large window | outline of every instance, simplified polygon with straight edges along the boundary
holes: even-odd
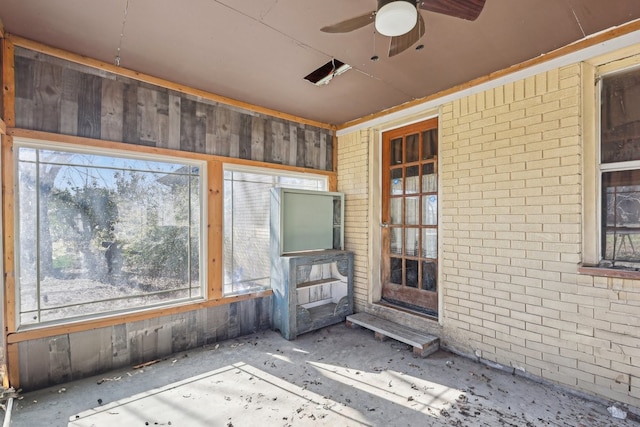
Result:
[[[134,157],[119,151],[82,149],[59,145],[22,142],[16,144],[17,196],[17,237],[16,250],[18,267],[17,320],[21,326],[35,325],[195,300],[204,298],[203,233],[204,204],[201,195],[205,180],[205,163],[165,157]]]
[[[640,268],[640,68],[605,76],[602,79],[600,153],[601,234],[600,242],[602,266]]]
[[[270,287],[270,204],[270,188],[281,187],[322,191],[327,189],[327,179],[323,176],[308,174],[297,174],[265,169],[248,168],[228,169],[224,171],[224,294],[229,295],[266,289]]]

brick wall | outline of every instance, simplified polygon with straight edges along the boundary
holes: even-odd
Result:
[[[369,264],[368,243],[368,226],[369,222],[368,213],[369,189],[368,179],[369,169],[369,139],[367,130],[354,133],[339,140],[339,146],[337,163],[338,185],[338,191],[345,193],[345,249],[354,252],[354,302],[356,311],[361,311],[367,305],[369,285],[370,281],[368,275]]]
[[[510,83],[442,105],[440,111],[441,244],[442,248],[440,289],[443,295],[442,342],[450,348],[591,394],[640,407],[640,281],[598,277],[578,273],[582,255],[583,166],[584,126],[593,126],[593,119],[583,117],[583,100],[595,94],[582,92],[582,65],[574,64]],[[368,131],[358,131],[338,139],[339,179],[342,189],[355,203],[366,197],[366,173],[375,173],[376,165],[364,166]],[[365,210],[348,207],[347,242],[356,253],[356,259],[362,260],[366,249]],[[357,277],[359,309],[373,310],[366,303],[368,294],[376,286],[364,277]]]

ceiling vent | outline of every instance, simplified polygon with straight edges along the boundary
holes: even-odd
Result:
[[[351,66],[333,58],[332,60],[323,65],[303,78],[317,86],[322,86],[328,84],[334,77],[338,76],[351,69]]]

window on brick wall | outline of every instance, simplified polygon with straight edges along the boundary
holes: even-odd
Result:
[[[246,293],[270,288],[270,188],[280,187],[321,191],[326,191],[328,186],[327,178],[319,175],[296,173],[285,173],[281,171],[266,169],[228,166],[224,173],[224,294],[229,295]]]
[[[640,268],[640,67],[603,76],[601,80],[600,156],[600,247],[601,267]]]

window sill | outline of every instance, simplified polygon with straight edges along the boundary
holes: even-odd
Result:
[[[606,277],[628,279],[635,279],[640,280],[640,271],[635,270],[631,270],[612,268],[607,268],[592,266],[581,266],[578,270],[579,274],[592,275],[590,276]]]

